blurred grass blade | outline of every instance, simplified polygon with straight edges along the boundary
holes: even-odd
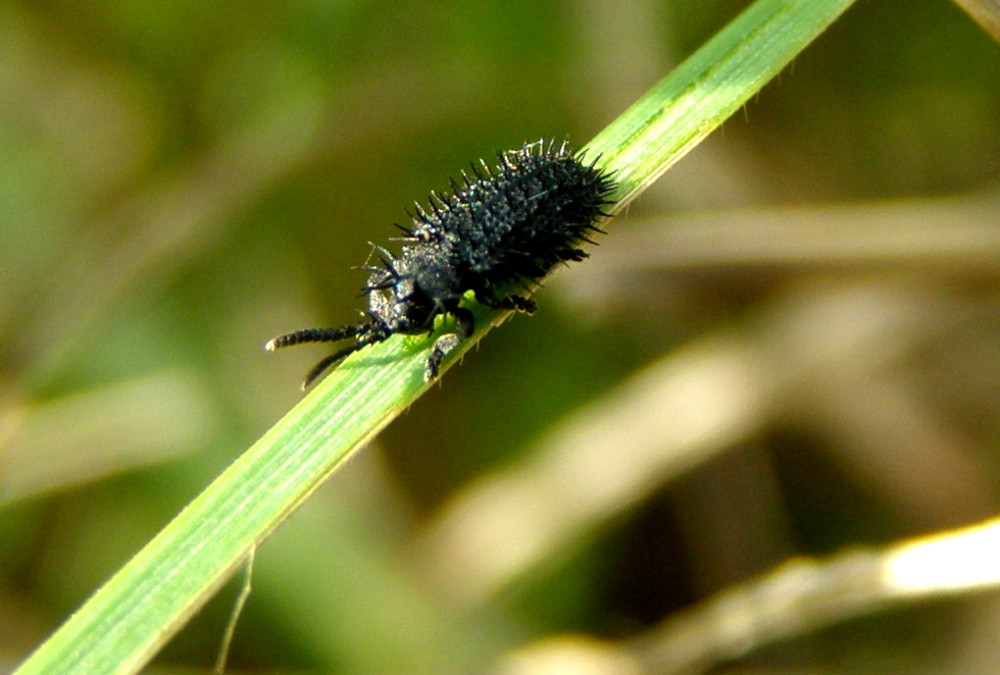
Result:
[[[125,673],[137,671],[239,566],[249,551],[258,545],[350,455],[374,436],[428,387],[421,378],[429,340],[397,337],[350,357],[242,456],[102,588],[15,672],[20,673]],[[759,0],[599,135],[587,148],[589,157],[601,156],[600,165],[614,173],[618,182],[616,213],[749,99],[849,6],[853,0]],[[466,351],[503,316],[476,306],[477,334],[461,346]]]
[[[852,548],[825,558],[797,558],[751,580],[730,587],[629,641],[649,671],[665,674],[703,672],[723,662],[743,657],[765,646],[860,616],[922,599],[946,597],[970,591],[994,589],[1000,586],[1000,568],[994,562],[1000,539],[1000,520],[993,519],[970,526],[900,542],[881,548]]]
[[[955,0],[955,3],[958,5],[980,25],[995,41],[1000,42],[1000,0]]]

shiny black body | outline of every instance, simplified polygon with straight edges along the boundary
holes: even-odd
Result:
[[[479,303],[495,308],[534,312],[536,303],[520,294],[510,294],[512,286],[524,294],[557,263],[581,260],[588,255],[578,247],[593,232],[600,232],[595,223],[603,215],[614,187],[612,179],[593,164],[584,164],[567,146],[539,141],[513,151],[497,153],[499,164],[494,170],[484,162],[472,166],[472,176],[462,173],[464,186],[451,181],[452,192],[443,197],[431,192],[428,210],[417,204],[410,227],[402,227],[404,244],[398,258],[381,246],[372,246],[382,265],[365,267],[371,273],[364,291],[370,295],[366,320],[345,327],[301,330],[276,337],[266,345],[271,350],[296,344],[351,339],[355,342],[321,361],[307,376],[305,387],[335,362],[370,344],[380,342],[397,333],[414,334],[432,331],[435,317],[444,313],[455,316],[455,332],[439,336],[427,361],[424,379],[434,379],[445,356],[474,331],[473,313],[459,305],[464,294],[471,289]]]

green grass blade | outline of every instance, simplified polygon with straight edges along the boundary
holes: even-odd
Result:
[[[213,593],[257,546],[342,463],[382,429],[428,387],[421,379],[429,340],[397,337],[362,351],[342,364],[228,469],[82,607],[16,671],[20,675],[39,673],[125,673],[137,671]],[[594,139],[586,150],[618,180],[616,212],[749,99],[851,4],[852,0],[759,0]],[[479,331],[459,349],[463,354],[504,315],[473,306]]]
[[[589,153],[600,153],[602,166],[615,171],[619,186],[619,209],[630,201],[743,105],[852,4],[852,0],[761,0],[751,6],[600,133],[588,146]]]

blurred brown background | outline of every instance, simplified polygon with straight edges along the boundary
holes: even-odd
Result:
[[[538,295],[540,313],[506,322],[311,500],[257,555],[254,592],[237,628],[230,672],[470,672],[504,662],[510,651],[552,635],[578,633],[612,641],[638,635],[672,613],[798,554],[823,554],[975,522],[997,512],[1000,369],[1000,50],[978,26],[945,0],[860,2],[758,97],[612,222],[590,261],[561,271]],[[409,206],[473,159],[544,136],[584,143],[742,9],[745,2],[499,3],[170,0],[163,2],[35,0],[0,2],[0,624],[0,671],[16,663],[300,397],[297,384],[322,347],[266,354],[263,341],[284,330],[353,321],[368,241],[384,242]],[[988,595],[862,618],[756,653],[730,670],[832,668],[839,672],[980,672],[1000,656],[1000,602]],[[230,584],[163,652],[149,672],[210,672],[236,590]],[[554,499],[518,524],[512,508],[477,514],[471,494],[504,475]],[[449,533],[466,508],[484,551]],[[517,553],[520,534],[537,547],[518,567],[487,571]]]

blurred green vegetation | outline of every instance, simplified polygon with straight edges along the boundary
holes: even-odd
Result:
[[[1000,368],[1000,50],[976,24],[944,0],[860,2],[757,99],[612,222],[592,260],[562,271],[538,295],[540,313],[508,321],[310,502],[257,555],[253,594],[236,630],[231,672],[369,672],[439,670],[569,631],[610,639],[630,636],[717,590],[802,553],[820,553],[971,523],[997,511]],[[43,0],[0,3],[0,424],[0,668],[17,662],[299,397],[297,382],[322,349],[265,354],[263,341],[290,328],[346,323],[356,317],[368,241],[385,241],[406,207],[478,157],[540,137],[565,137],[581,145],[745,6],[738,2],[533,3],[161,2]],[[709,364],[720,340],[769,365],[770,396],[706,442],[696,467],[658,474],[528,572],[464,605],[450,599],[448,586],[479,588],[469,578],[435,579],[427,543],[481,482],[591,429],[590,443],[628,451],[629,416],[601,421],[585,411],[615,411],[661,368],[696,352]],[[871,669],[971,672],[988,660],[1000,605],[980,598],[853,623],[764,652],[747,666]],[[210,671],[236,587],[223,591],[160,656],[152,669]],[[474,614],[482,640],[428,660],[425,645]],[[725,420],[728,403],[708,388],[699,411]],[[608,468],[580,464],[580,481],[596,484]]]

